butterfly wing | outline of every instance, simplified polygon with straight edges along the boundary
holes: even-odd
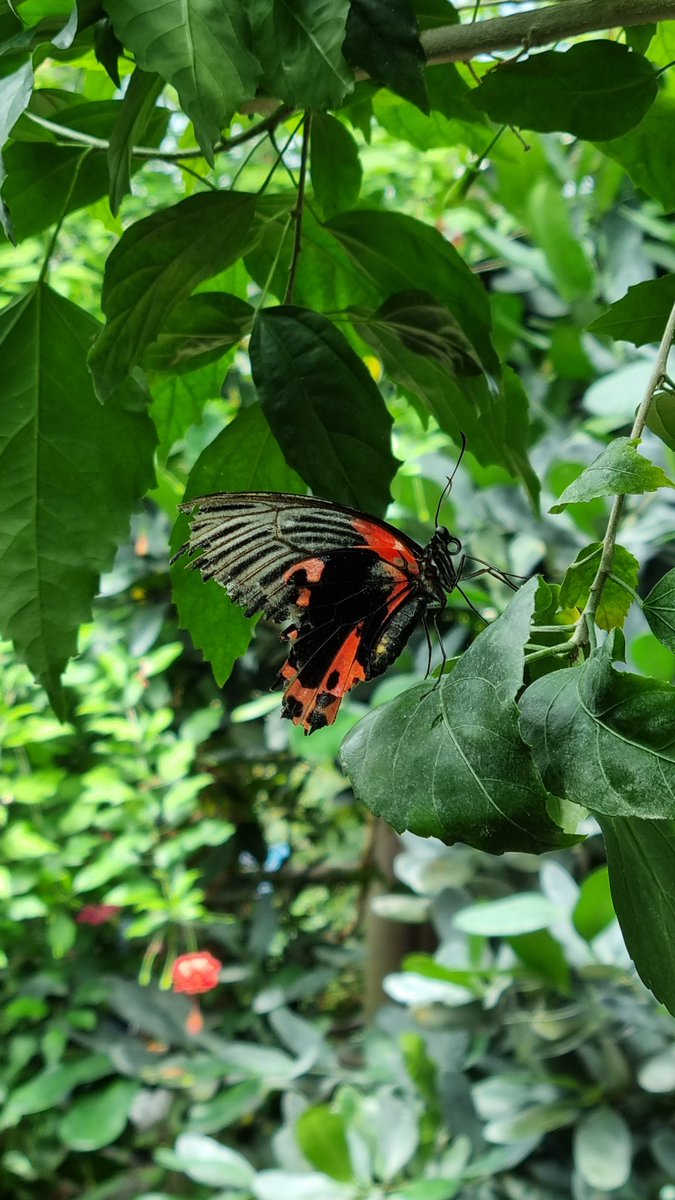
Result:
[[[274,620],[293,622],[284,634],[292,646],[279,678],[285,689],[282,713],[311,732],[334,721],[344,694],[358,682],[380,674],[399,653],[427,601],[420,589],[421,547],[387,523],[347,507],[314,498],[272,493],[224,493],[197,499],[182,506],[185,511],[198,510],[193,517],[189,540],[179,553],[196,551],[198,555],[191,563],[206,580],[214,578],[249,615],[259,611]]]

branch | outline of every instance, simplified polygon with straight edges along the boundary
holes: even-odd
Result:
[[[477,55],[514,49],[540,47],[565,38],[621,26],[626,27],[666,19],[675,19],[675,0],[567,0],[541,9],[480,21],[428,30],[422,34],[421,41],[429,64],[469,60]]]
[[[295,234],[284,304],[292,303],[295,281],[302,245],[302,224],[310,138],[312,113],[307,111],[304,118],[303,138],[301,156],[300,172],[296,203],[293,215],[295,222]]]

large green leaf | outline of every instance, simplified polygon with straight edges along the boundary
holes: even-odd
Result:
[[[545,783],[552,792],[597,813],[613,816],[667,819],[675,817],[675,689],[661,681],[614,670],[612,663],[613,635],[583,666],[551,673],[534,682],[520,699],[523,734],[531,747]]]
[[[410,0],[391,0],[384,6],[380,0],[352,0],[347,25],[344,53],[349,62],[365,70],[372,80],[389,88],[414,104],[425,113],[430,112],[424,72],[425,55],[419,39],[418,24]]]
[[[629,341],[637,346],[660,341],[675,300],[675,275],[670,274],[654,280],[649,280],[629,287],[626,295],[611,305],[609,309],[587,327],[590,332],[611,337],[618,340]]]
[[[310,170],[313,189],[325,217],[329,218],[352,207],[357,201],[361,185],[362,171],[356,142],[343,123],[329,114],[316,113],[313,118],[311,128],[311,147]]]
[[[147,416],[132,409],[138,398],[131,388],[118,393],[107,410],[97,403],[86,364],[87,351],[99,327],[95,320],[46,286],[40,285],[0,313],[0,340],[3,362],[4,415],[0,445],[0,508],[4,514],[0,535],[3,587],[0,593],[0,619],[5,635],[13,639],[18,651],[47,690],[57,711],[64,711],[58,678],[68,658],[75,652],[78,625],[89,616],[100,573],[111,565],[119,539],[125,535],[131,511],[153,481],[154,430]]]
[[[158,75],[146,73],[136,68],[129,82],[117,121],[110,137],[108,151],[108,166],[110,178],[109,197],[111,211],[116,215],[124,196],[129,192],[133,145],[141,141],[157,98],[163,89],[163,82]]]
[[[157,431],[159,442],[157,453],[160,462],[165,462],[175,444],[184,438],[191,425],[200,421],[206,402],[221,397],[225,367],[221,359],[199,369],[184,374],[173,372],[150,376],[150,387],[152,398],[150,412]]]
[[[662,577],[655,585],[643,603],[643,612],[655,636],[672,651],[675,652],[675,567]]]
[[[6,173],[1,152],[14,125],[29,103],[33,87],[33,71],[31,61],[21,56],[8,56],[1,59],[0,80],[0,223],[7,237],[14,241],[14,231],[9,210],[2,196]]]
[[[344,1118],[338,1113],[334,1112],[326,1105],[316,1105],[301,1113],[295,1125],[295,1137],[302,1152],[311,1165],[334,1179],[346,1182],[352,1179],[354,1175],[346,1135]]]
[[[242,340],[251,330],[254,310],[247,302],[227,293],[203,291],[189,297],[174,309],[156,340],[148,349],[144,357],[144,366],[155,370],[179,373],[192,372],[219,359]]]
[[[59,1065],[51,1066],[34,1074],[28,1081],[15,1088],[11,1093],[2,1114],[2,1127],[7,1128],[16,1125],[24,1116],[56,1108],[78,1085],[92,1082],[113,1073],[113,1064],[106,1054],[96,1054]]]
[[[641,977],[657,998],[675,1014],[675,944],[672,934],[675,923],[675,899],[672,883],[675,873],[675,821],[623,819],[599,816],[605,841],[612,897],[627,948]]]
[[[295,107],[319,110],[340,105],[345,96],[353,87],[353,76],[342,53],[350,0],[252,0],[249,10],[254,46],[263,68],[263,82],[269,93]]]
[[[88,1152],[110,1145],[121,1135],[128,1121],[132,1104],[141,1086],[136,1080],[118,1079],[102,1090],[78,1097],[70,1105],[58,1122],[58,1134],[63,1144],[73,1151]]]
[[[601,150],[621,165],[628,174],[635,185],[655,200],[669,213],[675,208],[675,174],[672,169],[672,131],[675,118],[675,94],[671,91],[660,91],[652,105],[637,126],[623,136],[601,144]]]
[[[510,849],[542,852],[570,842],[548,816],[546,792],[528,747],[520,738],[515,696],[522,684],[524,656],[536,590],[535,579],[523,587],[502,616],[478,637],[451,673],[435,683],[426,680],[370,714],[345,738],[340,758],[358,797],[399,832],[407,829],[421,836],[435,836],[449,843],[460,841],[497,854]]]
[[[658,90],[657,75],[652,65],[642,56],[617,42],[597,40],[574,45],[566,52],[548,51],[531,55],[526,61],[502,65],[487,76],[473,94],[473,103],[497,122],[540,131],[566,131],[587,140],[602,140],[618,137],[637,125],[654,101]]]
[[[254,326],[250,348],[252,372],[266,416],[287,460],[317,495],[382,514],[390,501],[390,483],[398,467],[390,446],[392,421],[380,392],[362,361],[343,336],[325,316],[296,306],[282,306],[261,311]]]
[[[90,365],[99,397],[107,400],[159,334],[172,311],[191,293],[198,283],[228,266],[240,256],[245,246],[253,218],[255,199],[246,192],[200,193],[140,220],[128,228],[107,260],[101,302],[108,321],[90,354]]]
[[[186,489],[186,499],[219,491],[256,491],[260,490],[301,493],[305,491],[303,482],[287,465],[258,404],[242,411],[201,454],[190,475]],[[197,571],[187,569],[185,559],[179,559],[173,569],[174,595],[182,627],[189,629],[193,641],[211,663],[217,683],[222,686],[230,674],[235,661],[244,653],[250,641],[256,620],[245,617],[241,609],[231,602],[224,589],[212,581],[205,584]],[[174,552],[187,537],[187,519],[180,516],[171,538]]]
[[[254,96],[260,68],[248,47],[248,30],[244,0],[228,0],[227,5],[218,0],[106,0],[105,7],[112,20],[115,32],[123,45],[133,52],[138,66],[148,72],[155,72],[176,88],[183,109],[192,120],[198,140],[206,157],[213,163],[213,147],[223,128],[244,101]]]
[[[634,599],[638,580],[639,562],[625,547],[615,545],[613,554],[611,574],[605,583],[595,616],[598,627],[608,630],[622,626]],[[589,598],[590,590],[598,569],[602,553],[602,543],[592,543],[579,552],[575,560],[567,570],[559,594],[560,607],[566,609],[583,609]]]
[[[624,494],[641,494],[654,491],[661,487],[675,487],[675,485],[662,470],[640,455],[637,450],[640,440],[621,437],[615,439],[562,493],[557,503],[549,510],[553,513],[562,512],[568,503],[586,502],[601,496]]]

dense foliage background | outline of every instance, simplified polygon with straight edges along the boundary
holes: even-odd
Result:
[[[1,945],[0,1194],[32,1199],[318,1200],[588,1200],[675,1196],[673,872],[675,868],[675,553],[673,549],[675,406],[667,361],[675,320],[675,175],[673,171],[675,4],[670,0],[450,5],[446,0],[106,0],[17,0],[0,12],[0,289],[0,547]],[[464,431],[469,446],[440,517],[473,554],[525,578],[517,596],[485,576],[452,596],[440,623],[448,664],[438,688],[426,680],[426,639],[416,635],[387,676],[348,695],[335,725],[308,738],[279,716],[279,696],[268,691],[284,657],[276,627],[246,619],[218,587],[168,560],[187,535],[179,500],[217,489],[308,491],[388,517],[424,544]],[[175,957],[208,950],[221,964],[217,986],[191,998],[176,990]]]

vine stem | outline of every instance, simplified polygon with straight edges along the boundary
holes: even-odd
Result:
[[[300,170],[296,203],[293,214],[295,222],[294,241],[286,291],[283,304],[290,304],[292,300],[302,244],[302,222],[303,214],[311,129],[311,113],[307,111],[304,118]]]
[[[605,584],[610,575],[616,542],[616,537],[626,497],[622,494],[615,497],[610,512],[599,565],[589,592],[589,596],[572,642],[575,649],[585,642],[593,645],[595,617]],[[661,341],[651,376],[646,389],[644,397],[637,411],[630,436],[632,440],[640,438],[645,427],[650,408],[657,390],[666,373],[668,355],[675,336],[675,303],[671,310]]]

